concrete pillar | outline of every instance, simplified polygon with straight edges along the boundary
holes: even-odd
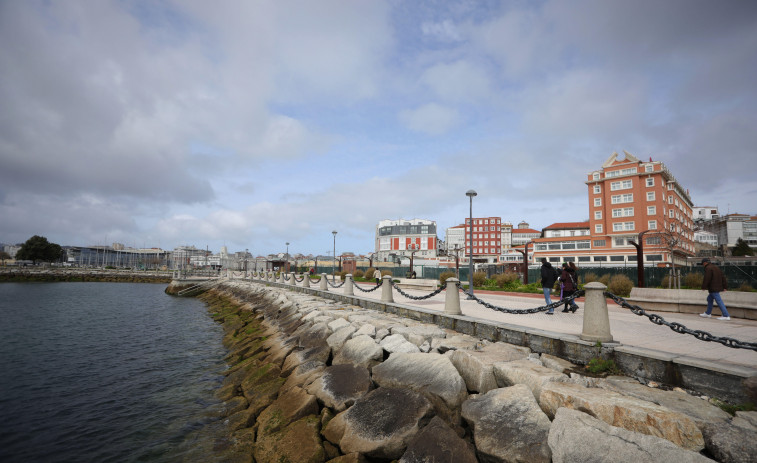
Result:
[[[296,285],[296,281],[295,276],[297,275],[293,272],[291,273],[290,274],[290,285]]]
[[[613,338],[611,334],[610,329],[608,310],[604,293],[606,286],[598,282],[592,282],[585,285],[584,289],[586,293],[585,298],[583,321],[583,329],[580,338],[583,340],[593,342],[597,341],[604,342],[612,342]]]
[[[382,289],[381,302],[392,303],[394,302],[393,298],[392,287],[392,276],[386,275],[382,277]]]
[[[445,299],[445,306],[444,313],[448,315],[461,315],[460,299],[457,284],[459,280],[455,278],[449,278],[446,280]]]
[[[279,277],[278,282],[281,284],[285,284],[285,280],[284,277],[285,273],[282,271],[279,272]]]
[[[321,277],[319,289],[321,290],[328,291],[328,287],[326,277],[327,279],[327,274],[323,273],[322,272]]]
[[[346,277],[344,285],[345,287],[344,291],[344,295],[350,296],[354,296],[354,292],[352,274],[347,274]]]
[[[304,274],[303,287],[309,288],[310,286],[310,277],[309,273],[305,273],[307,274]]]

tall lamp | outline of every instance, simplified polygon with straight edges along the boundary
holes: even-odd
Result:
[[[335,240],[337,233],[336,229],[332,231],[334,243],[333,246],[333,259],[332,274],[332,278],[335,284],[335,273],[336,267],[335,246]]]
[[[473,236],[472,204],[473,197],[477,196],[477,192],[471,189],[466,192],[466,196],[470,197],[470,222],[469,226],[470,242],[469,269],[469,292],[468,299],[473,299]]]

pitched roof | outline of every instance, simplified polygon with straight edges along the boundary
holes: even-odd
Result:
[[[555,223],[548,226],[544,228],[544,230],[551,229],[574,229],[583,228],[587,229],[591,226],[588,221],[584,222],[571,222]]]
[[[513,229],[512,232],[514,234],[532,234],[534,233],[541,234],[541,232],[537,230],[525,228],[521,228],[517,229]]]

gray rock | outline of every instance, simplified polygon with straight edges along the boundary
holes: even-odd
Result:
[[[380,341],[379,345],[385,350],[390,353],[400,352],[401,353],[417,353],[421,351],[416,345],[407,341],[403,335],[399,334],[393,334],[386,337]]]
[[[442,354],[450,350],[470,349],[474,351],[480,342],[478,339],[468,335],[457,334],[446,338],[433,338],[431,341],[431,348]]]
[[[280,396],[269,406],[258,415],[256,424],[258,427],[258,439],[276,432],[296,421],[309,415],[318,415],[319,412],[316,398],[299,388],[295,387]]]
[[[337,330],[326,339],[326,342],[333,350],[338,351],[343,345],[346,341],[352,337],[355,332],[355,328],[350,325],[344,327]]]
[[[734,418],[737,423],[745,424],[747,427],[735,425],[731,422],[719,422],[704,425],[702,429],[706,447],[710,454],[719,461],[723,463],[753,463],[757,454],[757,433],[754,427],[746,420],[742,418],[738,421]]]
[[[569,361],[544,353],[540,357],[541,362],[544,366],[552,369],[560,373],[565,373],[569,370],[577,368],[577,366]]]
[[[383,358],[383,348],[378,345],[374,339],[368,336],[358,336],[346,341],[333,360],[332,364],[336,365],[341,364],[352,364],[364,366],[369,368],[379,363]]]
[[[390,333],[389,329],[385,328],[381,328],[376,331],[375,337],[376,341],[380,341],[384,338],[390,334]]]
[[[316,347],[322,345],[324,340],[331,334],[331,332],[326,323],[316,323],[299,336],[298,342],[301,347]]]
[[[494,389],[474,399],[467,400],[462,406],[462,416],[472,428],[479,459],[483,462],[550,462],[551,452],[547,443],[550,427],[550,420],[539,407],[530,390],[525,385],[517,385],[508,388]]]
[[[313,382],[306,390],[317,398],[324,405],[338,412],[345,410],[370,391],[372,384],[369,371],[366,367],[347,364],[330,366],[323,371],[322,375]]]
[[[342,452],[346,454],[358,452],[369,457],[389,460],[399,458],[404,453],[408,443],[430,419],[433,407],[427,399],[414,391],[381,387],[370,392],[351,407],[338,415],[327,424],[323,431],[323,436],[329,441],[339,446]]]
[[[329,329],[330,328],[332,332],[335,332],[340,329],[351,325],[350,324],[349,322],[343,318],[338,318],[333,321],[329,323],[328,324]]]
[[[295,368],[281,387],[281,394],[296,386],[304,389],[308,385],[313,382],[326,367],[325,362],[315,361],[308,361]]]
[[[554,463],[572,462],[603,463],[608,461],[633,463],[642,462],[668,462],[683,463],[710,462],[713,461],[695,452],[681,448],[667,440],[654,436],[643,434],[612,426],[583,412],[565,408],[558,408],[549,431],[548,441]]]
[[[389,359],[372,369],[373,379],[379,386],[386,387],[406,388],[422,393],[436,408],[437,412],[450,423],[455,424],[459,423],[459,407],[467,397],[467,393],[464,381],[449,359],[439,354],[409,353],[397,353],[390,355]]]
[[[493,372],[499,386],[502,387],[511,386],[517,384],[524,384],[531,390],[535,398],[538,400],[540,396],[543,384],[552,381],[566,380],[568,377],[549,368],[534,363],[528,359],[523,359],[510,362],[506,362],[496,363],[493,367]]]
[[[366,335],[371,337],[375,337],[376,335],[376,327],[373,325],[369,323],[365,323],[357,329],[357,330],[354,334],[355,336]]]
[[[461,438],[439,417],[434,417],[429,424],[425,427],[409,442],[408,446],[399,463],[478,463],[475,452],[471,445]]]
[[[329,346],[321,345],[320,346],[303,349],[299,349],[295,350],[286,357],[281,368],[281,376],[284,377],[288,376],[293,370],[304,363],[311,361],[316,361],[324,363],[327,362],[331,354],[331,349]]]
[[[749,429],[750,428],[757,430],[757,411],[736,411],[735,416],[732,420],[732,424]]]
[[[429,342],[427,341],[420,345],[419,347],[420,351],[424,353],[427,353],[431,351],[431,346]]]
[[[391,329],[391,335],[399,334],[403,335],[408,341],[419,346],[426,341],[431,342],[432,339],[439,338],[446,338],[447,332],[435,325],[420,324],[415,326],[395,327]]]

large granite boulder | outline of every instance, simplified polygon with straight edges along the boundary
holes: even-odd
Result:
[[[309,463],[322,463],[326,461],[320,433],[320,422],[317,416],[308,416],[290,424],[281,430],[257,439],[254,450],[255,463],[277,463],[286,462]]]
[[[352,405],[371,390],[372,382],[368,369],[362,366],[347,364],[328,366],[317,379],[306,388],[307,392],[313,395],[327,407],[340,412]]]
[[[409,441],[408,446],[399,463],[478,463],[473,446],[458,436],[442,419],[436,416],[414,438]]]
[[[355,336],[366,335],[371,337],[375,337],[376,333],[376,328],[373,324],[367,323],[363,323],[357,330],[354,334]]]
[[[567,376],[552,369],[542,366],[527,359],[523,359],[510,362],[504,362],[498,363],[493,366],[494,375],[500,388],[517,384],[524,384],[530,389],[537,400],[540,396],[542,387],[546,382],[568,380]]]
[[[328,326],[332,332],[335,332],[342,328],[343,328],[347,327],[351,325],[346,319],[342,318],[336,318],[336,319],[329,323],[328,322]]]
[[[281,393],[285,392],[295,386],[300,387],[304,389],[308,385],[314,381],[317,377],[326,367],[325,363],[320,361],[309,361],[300,365],[292,371],[292,372],[286,379],[281,388]]]
[[[577,384],[561,382],[548,382],[543,384],[539,402],[542,408],[552,418],[558,409],[562,407],[585,411],[595,417],[611,425],[633,431],[664,438],[686,449],[698,451],[704,448],[704,440],[701,432],[691,418],[681,413],[672,411],[656,404],[599,388],[587,388]]]
[[[433,404],[439,414],[449,422],[456,425],[459,421],[459,407],[467,397],[467,391],[464,381],[448,357],[433,353],[394,353],[387,360],[372,369],[373,379],[379,386],[386,387],[407,388],[421,393]]]
[[[502,384],[498,384],[495,377],[494,364],[501,362],[507,362],[525,358],[528,354],[528,350],[520,347],[513,346],[503,343],[488,344],[480,350],[454,350],[451,357],[452,362],[465,381],[468,390],[480,393],[484,393],[502,386]]]
[[[352,364],[364,366],[369,368],[379,363],[383,358],[383,349],[378,345],[374,339],[368,336],[357,336],[345,342],[333,359],[332,364],[336,365],[341,364]]]
[[[648,387],[631,378],[618,376],[609,377],[604,381],[598,383],[600,387],[618,392],[625,395],[648,401],[687,415],[693,419],[700,428],[707,423],[728,421],[732,417],[720,408],[700,398],[690,395],[683,391],[669,391]]]
[[[300,365],[309,361],[319,361],[325,363],[327,362],[331,354],[331,348],[327,345],[322,345],[304,349],[296,349],[286,357],[281,368],[281,376],[286,377],[296,368]]]
[[[703,433],[707,450],[719,461],[723,463],[749,463],[754,462],[757,456],[757,412],[744,412],[738,411],[732,420],[711,423],[703,425]]]
[[[559,408],[556,413],[549,432],[548,442],[552,452],[552,462],[557,463],[569,462],[600,463],[611,461],[621,463],[653,462],[698,463],[712,462],[713,461],[693,451],[684,449],[663,438],[639,433],[612,426],[583,412],[566,408]]]
[[[344,343],[352,337],[356,330],[352,325],[348,325],[333,332],[326,340],[327,345],[333,349],[333,350],[338,351],[342,347]]]
[[[260,413],[256,421],[258,435],[258,439],[276,432],[293,422],[309,415],[318,415],[319,410],[316,398],[298,387],[294,387],[285,393],[281,395],[269,406]]]
[[[278,366],[271,364],[262,364],[253,369],[251,369],[247,372],[247,376],[241,381],[240,386],[242,393],[251,403],[256,394],[255,388],[259,385],[276,379],[280,377],[281,370]]]
[[[494,389],[476,398],[467,400],[462,406],[462,416],[473,429],[473,434],[479,459],[483,462],[550,462],[551,452],[547,443],[550,427],[550,420],[540,408],[530,390],[525,385],[518,385],[507,388]]]
[[[400,334],[393,334],[386,337],[379,342],[379,345],[386,351],[390,353],[395,353],[399,352],[404,353],[419,353],[420,349],[414,344],[406,340],[404,336]]]
[[[401,334],[410,342],[418,346],[422,345],[426,341],[431,342],[432,339],[446,338],[447,334],[446,331],[435,325],[419,324],[420,325],[408,326],[400,326],[391,328],[391,334]]]
[[[316,347],[322,345],[327,337],[331,335],[331,331],[325,321],[320,323],[316,323],[299,335],[298,342],[300,347]]]
[[[433,412],[433,406],[424,396],[411,390],[380,387],[368,393],[351,407],[330,420],[323,431],[323,436],[329,441],[339,446],[342,452],[346,454],[357,452],[372,458],[389,460],[399,458],[404,453],[408,443],[429,420]]]

